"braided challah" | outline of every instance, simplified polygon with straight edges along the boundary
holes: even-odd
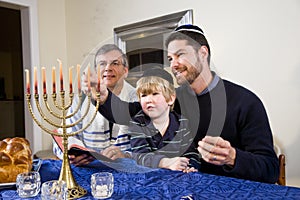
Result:
[[[4,183],[15,182],[16,180],[16,176],[20,173],[31,171],[32,167],[32,153],[30,148],[30,144],[28,140],[24,138],[18,137],[14,137],[16,138],[7,138],[1,141],[0,142],[0,183]]]

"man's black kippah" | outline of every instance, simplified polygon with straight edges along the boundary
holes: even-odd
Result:
[[[201,34],[204,35],[204,33],[202,29],[197,26],[190,24],[185,24],[187,25],[182,25],[176,28],[175,31],[176,32],[185,31],[196,32]]]

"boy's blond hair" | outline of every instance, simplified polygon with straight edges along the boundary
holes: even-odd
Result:
[[[136,85],[136,89],[137,95],[140,102],[140,94],[147,94],[145,95],[151,94],[158,91],[162,92],[163,96],[164,96],[167,102],[171,100],[172,100],[172,96],[175,96],[176,98],[176,92],[173,84],[166,80],[157,76],[146,76],[148,77],[143,77],[138,80]],[[171,105],[171,109],[173,108],[174,104]]]

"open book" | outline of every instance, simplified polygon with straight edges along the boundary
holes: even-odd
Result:
[[[79,155],[86,154],[94,157],[95,159],[106,162],[113,162],[115,161],[93,150],[86,148],[82,141],[76,138],[72,137],[70,139],[69,137],[68,153],[69,155],[73,155],[77,156]],[[64,149],[62,142],[62,137],[56,136],[53,135],[52,137],[63,153]]]
[[[86,148],[82,141],[76,138],[72,137],[69,138],[68,153],[70,155],[78,155],[87,154],[92,156],[96,159],[95,162],[92,162],[87,165],[89,167],[93,167],[97,168],[102,167],[107,167],[115,169],[115,170],[130,173],[145,173],[157,170],[159,169],[145,167],[136,163],[136,161],[130,158],[121,158],[114,160],[110,159],[103,155],[90,149]],[[62,137],[54,136],[52,136],[54,140],[62,151],[64,150],[62,143]]]

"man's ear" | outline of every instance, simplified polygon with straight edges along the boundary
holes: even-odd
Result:
[[[127,78],[129,70],[129,68],[127,67],[122,68],[124,69],[124,78]]]
[[[198,54],[202,62],[205,61],[207,61],[208,53],[208,48],[207,47],[203,45],[203,46],[200,47],[198,51]]]

